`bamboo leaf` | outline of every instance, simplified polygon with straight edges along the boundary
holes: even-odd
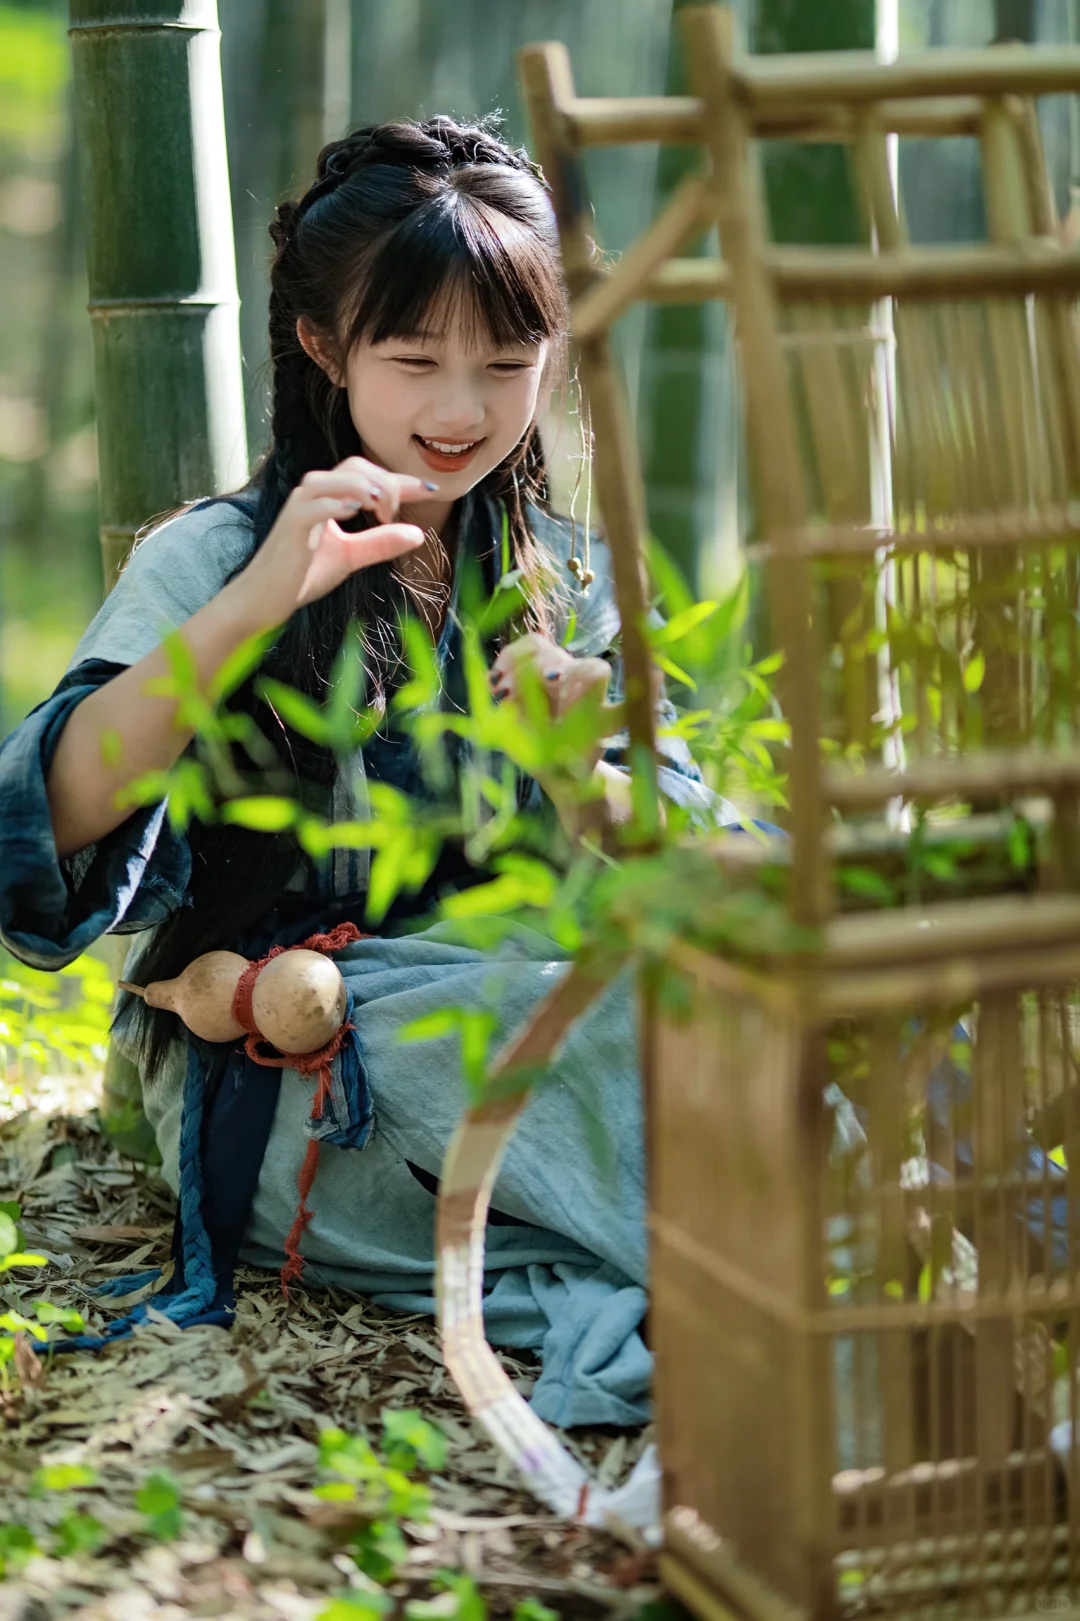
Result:
[[[396,1033],[397,1041],[405,1044],[441,1038],[460,1029],[464,1012],[461,1007],[445,1007],[419,1017],[399,1027]]]
[[[683,640],[699,626],[717,613],[720,604],[710,601],[698,602],[675,614],[664,625],[646,627],[646,633],[654,649],[670,647]]]
[[[693,691],[697,691],[697,684],[691,675],[669,658],[664,653],[654,650],[652,655],[655,662],[665,674],[685,685]]]
[[[235,799],[225,804],[221,811],[222,821],[264,832],[281,832],[294,826],[302,812],[301,806],[294,800],[278,796],[251,796]]]
[[[977,650],[964,667],[962,673],[962,683],[965,691],[971,694],[978,692],[982,684],[985,673],[985,658],[981,651]]]
[[[230,653],[219,667],[209,684],[208,693],[212,700],[220,701],[230,696],[258,668],[278,637],[280,627],[275,627],[249,637]]]
[[[263,678],[256,685],[256,694],[269,703],[291,729],[319,745],[328,746],[331,732],[329,721],[323,710],[308,696],[272,678]]]

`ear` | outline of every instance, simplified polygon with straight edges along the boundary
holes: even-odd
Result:
[[[338,387],[344,386],[344,378],[327,342],[305,316],[299,316],[296,323],[297,337],[304,350],[326,373],[334,385]]]

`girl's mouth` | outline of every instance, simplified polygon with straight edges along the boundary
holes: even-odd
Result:
[[[423,438],[413,434],[413,439],[425,464],[432,469],[443,473],[461,470],[472,460],[484,440],[462,441]]]

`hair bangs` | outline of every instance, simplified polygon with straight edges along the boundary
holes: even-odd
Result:
[[[494,204],[455,188],[413,211],[381,240],[360,278],[361,290],[349,327],[348,347],[362,340],[377,343],[393,339],[441,339],[455,327],[469,346],[503,348],[561,339],[566,332],[566,308],[555,245],[539,239],[535,228],[504,213]]]

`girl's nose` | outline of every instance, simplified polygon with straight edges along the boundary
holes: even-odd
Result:
[[[445,396],[434,403],[433,418],[439,426],[449,433],[457,431],[463,433],[475,428],[483,422],[486,412],[484,399],[478,391],[463,388],[447,392]]]

